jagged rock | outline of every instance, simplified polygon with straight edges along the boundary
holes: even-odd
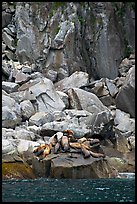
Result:
[[[91,92],[92,92],[97,96],[99,97],[108,95],[109,94],[109,90],[108,92],[106,85],[105,87],[105,83],[100,81],[101,82],[96,82],[94,86],[91,90]]]
[[[4,42],[9,49],[13,51],[15,51],[14,43],[14,39],[9,35],[5,32],[2,33],[2,38]]]
[[[45,71],[44,69],[43,74],[46,78],[47,78],[51,80],[53,82],[55,82],[57,78],[57,71],[52,70],[50,69],[49,69]]]
[[[30,79],[30,76],[27,74],[21,73],[23,72],[18,72],[15,77],[15,83],[20,84],[22,84],[26,82]]]
[[[12,14],[8,13],[7,14],[4,10],[2,13],[2,28],[6,27],[11,21],[12,17]]]
[[[112,178],[116,177],[116,171],[113,169],[111,167],[107,161],[103,159],[94,158],[92,157],[86,159],[85,160],[81,154],[72,153],[60,154],[62,153],[53,155],[51,154],[46,157],[42,162],[37,160],[38,159],[33,159],[32,163],[32,167],[36,175],[40,177],[44,177],[61,178],[69,178],[73,179],[84,178]]]
[[[19,103],[25,100],[29,100],[33,103],[34,102],[36,102],[36,97],[34,96],[35,95],[30,92],[28,91],[30,90],[24,90],[26,91],[21,91],[10,93],[10,97],[17,101]]]
[[[6,106],[10,108],[10,110],[13,110],[16,114],[20,116],[21,114],[20,105],[13,99],[7,95],[2,95],[2,107]]]
[[[24,4],[20,3],[17,3],[16,7],[15,20],[17,23],[17,36],[19,40],[18,40],[16,52],[18,58],[21,63],[23,63],[26,61],[33,62],[31,63],[35,62],[35,60],[39,61],[39,58],[43,58],[42,57],[46,58],[46,54],[41,53],[41,50],[49,50],[49,44],[50,44],[49,40],[50,40],[49,36],[46,31],[43,32],[47,25],[48,15],[48,9],[46,6],[47,3],[40,4],[36,3],[35,6],[33,3],[31,4],[26,3],[27,6],[24,7]],[[33,16],[37,16],[37,20],[33,18],[35,17]],[[32,28],[32,24],[34,24],[34,29]],[[39,9],[41,9],[41,11],[39,14]],[[24,18],[21,17],[24,16]],[[27,12],[29,11],[30,13]]]
[[[69,99],[67,94],[61,91],[56,91],[60,97],[63,102],[64,102],[65,106],[65,108],[68,108],[69,106]]]
[[[33,159],[33,151],[36,146],[39,146],[39,143],[34,141],[25,140],[23,139],[19,139],[18,141],[17,150],[20,155],[23,155],[24,152],[29,152]]]
[[[65,120],[66,116],[65,112],[63,111],[54,111],[53,114],[54,121],[61,121]]]
[[[78,88],[82,86],[87,85],[88,83],[89,77],[88,79],[88,74],[84,72],[79,72],[77,71],[70,76],[66,78],[65,78],[60,81],[56,83],[55,82],[55,87],[57,91],[61,91],[66,92],[68,89],[73,88]]]
[[[68,21],[65,21],[61,23],[60,22],[60,27],[59,31],[55,37],[51,45],[52,48],[56,49],[60,49],[64,47],[66,40],[67,42],[67,36],[68,38],[69,34],[74,32],[74,23],[67,20]]]
[[[21,122],[21,117],[19,116],[12,110],[8,107],[7,106],[3,106],[2,109],[2,127],[13,128],[17,125],[19,125]]]
[[[64,121],[54,121],[49,123],[45,123],[42,127],[41,129],[41,133],[40,133],[42,136],[47,135],[49,135],[50,131],[51,133],[54,132],[63,131],[69,129],[73,130],[75,134],[75,137],[80,138],[86,135],[92,135],[89,133],[91,133],[90,129],[86,128],[87,127],[82,127],[81,129],[81,127],[78,123],[78,119],[74,117],[74,118],[70,120],[71,119],[68,119]]]
[[[133,65],[131,60],[127,58],[124,58],[120,64],[119,67],[119,71],[121,75],[124,73],[126,73],[132,66]]]
[[[125,81],[123,85],[119,91],[119,92],[116,97],[115,101],[116,103],[116,107],[121,110],[127,112],[125,113],[130,113],[131,117],[135,117],[135,66],[131,67],[129,71],[127,76],[126,77]]]
[[[72,108],[76,109],[81,110],[81,109],[86,110],[91,113],[97,113],[101,111],[105,111],[104,110],[108,111],[108,108],[102,104],[102,103],[95,94],[91,93],[88,92],[81,89],[75,88],[71,89],[68,90],[68,95],[70,99],[70,104]]]
[[[35,139],[35,134],[31,131],[25,130],[24,128],[16,127],[15,129],[16,133],[14,137],[16,137],[13,139],[22,139],[31,141]]]
[[[115,105],[115,101],[113,97],[109,95],[105,95],[107,96],[103,96],[99,98],[102,103],[106,106],[108,107],[112,105]]]
[[[30,117],[29,122],[30,125],[42,126],[44,124],[48,122],[49,122],[53,121],[53,117],[50,113],[46,112],[38,112],[36,113]]]
[[[35,110],[32,104],[29,100],[25,100],[20,103],[21,111],[22,115],[24,119],[28,119],[33,115],[35,114]]]
[[[114,83],[112,83],[112,81],[106,78],[106,84],[110,94],[112,97],[116,97],[115,96],[118,92],[118,88],[116,87]]]
[[[2,41],[2,52],[3,54],[6,48],[5,42],[4,44]]]
[[[30,75],[31,77],[31,79],[43,78],[43,74],[39,72],[36,71]]]
[[[8,96],[4,95],[2,97],[2,127],[9,127],[13,128],[14,127],[18,124],[20,124],[21,120],[21,112],[20,107],[18,103],[16,103],[16,101]]]
[[[13,139],[15,134],[15,130],[14,130],[10,128],[2,128],[2,139]]]
[[[9,82],[3,81],[2,84],[2,88],[8,93],[14,92],[18,90],[17,89],[19,88],[19,85],[18,84],[13,82]]]
[[[116,109],[115,113],[114,124],[116,128],[117,129],[118,129],[122,132],[129,132],[127,131],[131,132],[134,132],[135,130],[135,119],[131,118],[130,119],[130,115],[118,109]]]
[[[16,152],[16,146],[14,142],[12,141],[14,140],[8,139],[2,139],[2,154],[12,154]]]
[[[2,89],[2,94],[8,96],[10,95],[7,93],[7,92]]]
[[[63,110],[65,107],[65,105],[56,92],[53,84],[52,81],[46,78],[45,78],[40,81],[40,82],[29,88],[29,91],[32,92],[37,99],[38,107],[38,111],[41,112],[47,112],[51,113],[56,110]]]
[[[40,135],[41,127],[35,126],[37,125],[32,125],[31,127],[31,125],[26,128],[26,129],[30,131],[34,132],[34,134]]]

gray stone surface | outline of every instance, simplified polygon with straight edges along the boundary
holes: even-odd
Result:
[[[32,92],[37,99],[38,107],[38,111],[43,112],[43,111],[51,113],[56,110],[63,110],[65,108],[65,104],[63,102],[60,98],[58,94],[57,94],[53,84],[52,81],[46,78],[45,78],[39,82],[35,85],[30,87],[29,90],[30,91]]]
[[[135,117],[135,66],[134,66],[132,67],[131,67],[129,71],[127,76],[126,77],[125,81],[118,94],[115,101],[116,103],[117,108],[121,110],[127,112],[125,113],[130,113],[131,117]]]
[[[89,77],[88,79],[88,74],[83,72],[79,72],[77,71],[67,78],[64,79],[56,83],[55,86],[56,90],[66,92],[68,89],[73,88],[78,88],[82,86],[87,85],[88,83]]]
[[[18,90],[17,89],[19,88],[19,85],[18,84],[13,82],[9,82],[3,81],[2,84],[2,88],[8,93],[14,92]]]

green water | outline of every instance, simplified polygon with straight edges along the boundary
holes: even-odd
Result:
[[[40,179],[28,180],[2,180],[2,201],[5,202],[135,202],[135,178],[122,179],[116,178],[118,179],[56,179],[38,178]]]

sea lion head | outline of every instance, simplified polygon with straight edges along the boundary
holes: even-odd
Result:
[[[63,135],[68,137],[69,139],[69,141],[76,141],[76,139],[74,137],[74,132],[71,130],[68,129],[63,131]]]
[[[65,135],[69,136],[73,136],[74,134],[75,133],[71,130],[67,129],[68,130],[64,130],[63,133]]]

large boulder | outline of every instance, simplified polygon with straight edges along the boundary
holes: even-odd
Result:
[[[34,113],[35,115],[35,110],[32,104],[29,100],[25,100],[20,103],[20,104],[22,116],[24,119],[29,119]]]
[[[14,143],[13,139],[2,139],[2,154],[12,154],[17,152],[17,150],[15,142]]]
[[[34,125],[41,126],[46,123],[49,122],[53,121],[53,117],[50,113],[44,112],[38,112],[36,113],[30,117],[29,122],[30,125]]]
[[[121,110],[127,112],[125,113],[130,113],[131,117],[135,117],[135,66],[132,66],[128,72],[127,76],[126,77],[125,81],[123,85],[119,91],[119,93],[117,95],[115,100],[117,108]]]
[[[87,111],[91,113],[98,113],[102,111],[109,111],[109,110],[106,106],[105,107],[95,94],[91,93],[88,92],[78,88],[73,88],[68,90],[68,95],[70,98],[70,103],[71,107],[75,109],[82,110],[82,109]]]
[[[61,99],[57,93],[51,80],[45,78],[40,81],[40,82],[29,88],[29,91],[34,94],[34,95],[37,99],[38,109],[38,111],[43,112],[47,112],[51,113],[56,110],[63,110],[65,108],[65,104],[64,103]]]
[[[68,89],[73,88],[80,88],[82,86],[87,85],[89,81],[89,77],[87,73],[85,72],[81,72],[81,71],[79,72],[77,71],[75,72],[70,76],[63,79],[56,83],[55,82],[55,86],[56,90],[66,92]]]
[[[12,17],[12,14],[8,13],[4,11],[2,13],[2,28],[6,27],[11,21]]]
[[[7,82],[3,81],[2,84],[2,89],[6,91],[8,93],[14,92],[18,90],[17,89],[19,88],[19,86],[17,83],[11,82]]]
[[[86,159],[85,160],[81,154],[71,153],[61,153],[59,154],[51,154],[46,157],[43,161],[38,161],[38,159],[34,158],[32,162],[32,167],[35,174],[40,177],[44,177],[61,178],[69,178],[73,179],[84,178],[112,178],[116,177],[116,172],[109,164],[105,159],[94,158],[92,157]]]
[[[13,110],[12,111],[9,107],[6,106],[2,107],[2,127],[13,128],[15,128],[15,126],[20,124],[21,123],[21,119]]]
[[[7,95],[3,94],[2,97],[2,127],[16,127],[14,126],[21,123],[21,112],[20,105],[13,99]]]

